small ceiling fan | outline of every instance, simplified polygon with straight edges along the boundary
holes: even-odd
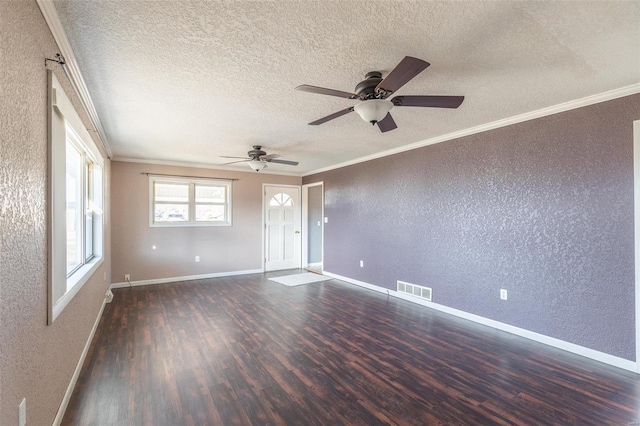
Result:
[[[375,71],[367,73],[364,80],[357,84],[353,93],[307,85],[299,85],[295,90],[306,92],[340,97],[350,99],[356,99],[362,102],[354,106],[337,112],[309,123],[309,125],[319,125],[354,111],[359,114],[362,119],[373,124],[377,124],[381,132],[387,132],[398,127],[389,112],[394,106],[399,107],[409,106],[416,107],[457,108],[464,101],[464,96],[397,96],[389,100],[387,98],[420,73],[430,65],[428,62],[407,55],[383,80],[382,73]]]
[[[223,158],[240,159],[242,160],[220,164],[222,165],[237,164],[235,163],[247,162],[251,169],[255,170],[257,172],[267,167],[267,163],[271,163],[284,164],[294,166],[300,164],[296,161],[282,160],[280,155],[276,154],[268,154],[262,150],[262,146],[254,145],[252,150],[248,151],[247,157],[220,156]]]

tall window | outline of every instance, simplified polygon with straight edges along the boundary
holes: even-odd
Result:
[[[77,268],[83,264],[83,188],[84,162],[81,153],[67,139],[66,148],[66,233],[67,275],[72,274]]]
[[[49,139],[49,225],[48,229],[49,245],[49,266],[48,315],[49,323],[53,322],[82,287],[92,276],[103,261],[103,158],[53,73],[49,72],[49,114],[50,118]]]
[[[96,194],[101,194],[101,189],[96,187],[101,184],[101,170],[84,147],[82,141],[73,128],[67,122],[66,129],[67,138],[65,143],[66,159],[66,245],[67,277],[71,276],[83,266],[90,262],[94,257],[96,251],[95,242],[100,240],[93,237],[97,227],[94,216],[99,216],[102,212],[99,206],[102,200],[97,200]],[[67,285],[67,291],[71,287]]]
[[[150,221],[150,226],[231,226],[231,183],[227,181],[201,180],[182,178],[166,178],[150,176],[150,210],[151,214]]]

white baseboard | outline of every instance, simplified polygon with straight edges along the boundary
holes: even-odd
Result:
[[[223,277],[232,276],[253,274],[265,272],[261,269],[255,269],[253,270],[234,271],[226,272],[205,274],[176,277],[163,278],[157,279],[141,280],[137,281],[112,283],[109,289],[122,288],[133,286],[137,286],[150,285],[192,280]]]
[[[396,291],[346,277],[326,271],[322,271],[324,275],[375,291],[402,299],[449,314],[522,337],[560,349],[591,359],[629,371],[640,374],[638,363],[578,345],[507,324],[446,306],[412,297]]]
[[[316,263],[308,263],[307,266],[308,268],[319,269],[321,270],[323,265],[323,263],[322,262],[318,262]]]
[[[82,368],[101,318],[108,298],[105,296],[91,331],[86,342],[69,384],[66,391],[55,418],[53,422],[53,426],[58,426],[60,425],[65,413]]]

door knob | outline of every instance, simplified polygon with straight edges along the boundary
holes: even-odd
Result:
[[[295,231],[295,234],[300,234],[300,231]]]

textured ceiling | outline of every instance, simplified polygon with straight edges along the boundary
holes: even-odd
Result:
[[[303,173],[460,130],[640,82],[640,2],[525,2],[293,1],[289,2],[99,1],[54,1],[116,158],[213,164],[222,163],[221,155],[242,156],[255,144],[263,145],[267,151],[301,163],[297,168],[270,164],[270,171]],[[377,70],[387,74],[405,55],[422,58],[432,65],[402,88],[396,94],[465,95],[465,101],[459,109],[401,108],[391,110],[399,129],[383,134],[353,113],[316,127],[305,124],[352,105],[356,101],[294,91],[295,86],[307,83],[351,92],[367,71]]]

